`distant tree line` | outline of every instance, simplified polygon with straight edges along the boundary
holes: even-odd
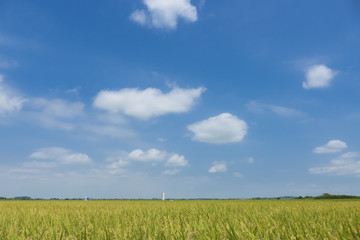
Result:
[[[316,199],[314,200],[321,199],[360,199],[360,196],[348,195],[334,195],[327,193],[325,193],[319,196],[311,197],[313,196],[306,196],[304,197],[300,196],[295,199]]]
[[[325,193],[319,196],[303,196],[305,197],[300,196],[296,197],[292,196],[287,196],[268,198],[261,198],[259,197],[255,198],[251,198],[251,200],[270,200],[291,199],[298,199],[302,200],[313,199],[317,200],[320,199],[360,199],[360,196],[346,195],[334,195],[327,193]],[[43,198],[32,198],[28,196],[19,196],[12,198],[0,197],[0,200],[84,200],[84,198],[66,198],[62,199],[58,198],[51,198],[47,199]],[[230,198],[224,199],[226,198],[192,198],[188,199],[184,198],[180,199],[170,198],[166,200],[243,200],[245,199],[237,198]],[[87,198],[87,200],[162,200],[158,198],[147,199],[145,198],[132,199],[126,198],[128,199],[122,198],[103,199],[99,198],[97,199],[95,198]]]

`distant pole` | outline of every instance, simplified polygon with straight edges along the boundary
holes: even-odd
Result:
[[[164,202],[165,198],[165,193],[163,191],[162,195],[162,199]]]

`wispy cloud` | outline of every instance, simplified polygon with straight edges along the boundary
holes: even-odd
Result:
[[[248,159],[247,157],[247,161],[249,164],[253,164],[255,161],[253,157],[249,157]]]
[[[353,175],[360,176],[360,154],[356,152],[349,152],[344,154],[343,154],[337,158],[332,160],[329,164],[321,167],[309,168],[309,172],[313,174],[322,174],[343,175]]]
[[[0,56],[0,68],[3,69],[10,69],[18,67],[18,65],[19,65],[17,61],[9,59],[5,59],[4,57]]]
[[[233,175],[234,177],[239,178],[243,178],[243,174],[242,174],[238,172],[234,172]]]
[[[49,128],[54,128],[71,131],[75,129],[75,125],[73,121],[76,118],[84,115],[83,108],[84,110],[84,104],[80,102],[71,102],[66,100],[60,99],[33,98],[29,100],[28,105],[30,109],[28,113],[30,118],[32,118],[42,125]]]
[[[99,123],[94,123],[90,124],[82,124],[81,126],[81,130],[85,131],[85,132],[99,136],[115,138],[131,138],[136,136],[136,133],[132,130],[127,127],[122,126],[118,124],[118,125],[107,124]]]
[[[347,148],[347,144],[344,142],[340,140],[330,140],[327,144],[317,147],[313,150],[314,153],[321,154],[333,153],[340,152],[345,149]]]
[[[125,173],[127,170],[123,167],[130,165],[130,162],[126,160],[125,160],[120,157],[119,159],[118,159],[114,162],[106,166],[106,167],[109,171],[109,173],[113,175],[117,175]]]
[[[256,114],[261,114],[272,113],[282,117],[305,117],[308,115],[307,114],[299,110],[292,108],[276,105],[259,103],[259,102],[253,100],[246,104],[248,110]]]
[[[180,172],[182,170],[180,169],[173,169],[171,170],[166,170],[162,172],[162,174],[167,175],[174,175]]]
[[[3,82],[4,76],[0,74],[0,116],[4,116],[11,113],[20,111],[27,100],[18,94],[13,90],[9,87],[4,84]]]
[[[86,154],[81,153],[77,153],[67,149],[59,147],[52,147],[50,148],[43,148],[38,150],[34,152],[30,155],[30,159],[43,160],[48,161],[52,161],[60,164],[69,165],[88,164],[92,163],[92,159]]]

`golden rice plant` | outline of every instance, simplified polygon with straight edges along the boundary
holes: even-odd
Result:
[[[360,201],[356,200],[218,200],[202,201],[198,200],[176,201],[94,201],[85,202],[81,201],[0,201],[0,239],[26,239],[31,240],[42,239],[157,239],[274,239],[360,239]]]

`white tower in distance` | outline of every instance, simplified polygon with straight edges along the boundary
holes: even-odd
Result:
[[[162,199],[164,202],[165,198],[165,193],[163,191],[162,195]]]

